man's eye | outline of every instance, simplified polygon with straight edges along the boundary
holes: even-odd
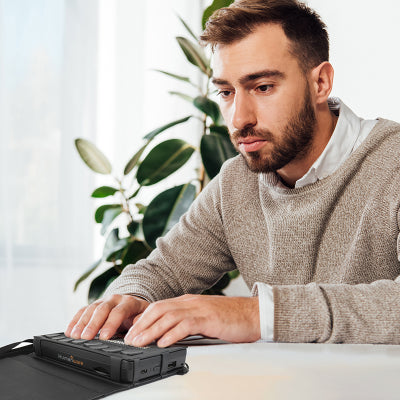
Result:
[[[264,84],[266,85],[261,85],[257,87],[257,90],[261,92],[267,92],[273,88],[273,85],[271,84]]]
[[[219,90],[217,94],[217,95],[222,97],[223,98],[229,97],[229,95],[233,92],[226,90]]]

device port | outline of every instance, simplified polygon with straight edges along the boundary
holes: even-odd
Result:
[[[100,367],[92,369],[98,374],[105,377],[109,377],[110,376],[108,371],[106,369]]]
[[[177,364],[177,362],[175,361],[168,364],[168,369],[175,368]]]

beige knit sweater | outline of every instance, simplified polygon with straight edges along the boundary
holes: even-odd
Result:
[[[294,189],[272,188],[265,185],[262,176],[249,171],[241,155],[225,163],[219,175],[200,194],[189,211],[165,237],[158,240],[156,249],[148,258],[126,268],[121,275],[110,287],[106,293],[138,294],[152,301],[189,293],[197,293],[212,285],[227,271],[238,268],[249,288],[256,282],[264,282],[273,286],[275,310],[274,340],[288,342],[400,343],[400,239],[399,235],[400,213],[400,124],[380,119],[369,136],[335,173],[320,181],[302,188]]]

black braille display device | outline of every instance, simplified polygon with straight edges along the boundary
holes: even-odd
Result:
[[[186,348],[176,346],[165,348],[159,348],[155,345],[141,348],[125,345],[122,340],[115,338],[105,341],[97,339],[89,340],[68,338],[62,333],[54,333],[34,337],[33,345],[36,357],[87,373],[113,381],[137,386],[177,374],[182,375],[189,371],[186,362]]]

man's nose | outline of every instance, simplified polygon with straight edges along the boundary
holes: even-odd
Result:
[[[234,99],[231,120],[232,125],[235,129],[240,130],[251,126],[255,126],[257,122],[255,111],[251,101],[248,97],[244,95],[236,94]]]

